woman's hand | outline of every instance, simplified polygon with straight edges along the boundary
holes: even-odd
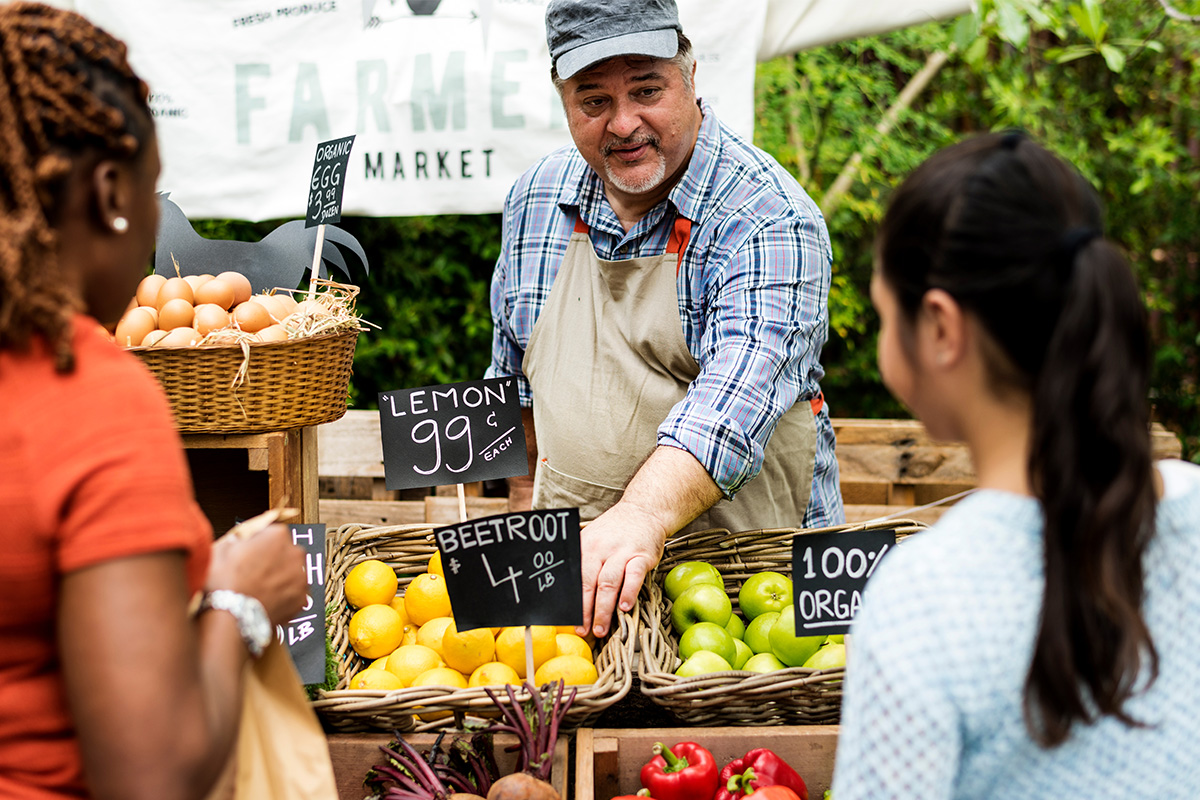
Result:
[[[308,588],[304,550],[293,543],[288,525],[272,524],[260,532],[244,538],[231,535],[224,535],[214,543],[206,590],[228,589],[254,597],[263,604],[273,625],[285,623],[304,607],[308,596]]]

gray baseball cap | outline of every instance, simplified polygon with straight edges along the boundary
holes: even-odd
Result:
[[[678,53],[678,33],[681,29],[675,0],[550,0],[546,13],[547,39],[551,58],[559,77],[565,80],[592,64],[617,56],[634,55],[669,59]]]

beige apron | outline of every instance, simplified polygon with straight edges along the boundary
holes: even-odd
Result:
[[[534,423],[539,457],[533,489],[533,508],[579,507],[582,520],[593,519],[618,501],[629,479],[657,446],[657,429],[700,371],[686,344],[679,316],[676,277],[679,260],[690,236],[691,222],[678,218],[664,255],[612,261],[597,258],[585,224],[579,218],[549,295],[533,329],[522,364],[532,388]],[[814,412],[820,406],[807,400],[797,402],[780,420],[767,447],[762,472],[744,486],[733,501],[721,500],[684,530],[724,527],[732,531],[801,526],[811,493],[816,443]]]

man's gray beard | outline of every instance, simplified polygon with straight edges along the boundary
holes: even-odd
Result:
[[[639,194],[649,192],[661,184],[665,178],[665,160],[660,152],[655,148],[655,154],[657,158],[657,168],[649,178],[635,183],[630,182],[616,175],[606,155],[604,162],[606,175],[609,181],[619,190],[628,194]]]

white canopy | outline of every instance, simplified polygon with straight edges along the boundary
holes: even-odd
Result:
[[[238,0],[52,0],[55,4],[77,10],[128,43],[132,63],[150,85],[165,166],[160,185],[190,218],[303,218],[317,142],[356,135],[344,193],[343,213],[373,216],[496,212],[513,180],[540,155],[570,142],[559,101],[551,84],[543,20],[546,0],[284,0],[259,4]],[[753,129],[753,85],[755,62],[823,44],[956,15],[971,10],[968,0],[679,0],[681,20],[698,53],[697,90],[733,128],[749,136]]]

